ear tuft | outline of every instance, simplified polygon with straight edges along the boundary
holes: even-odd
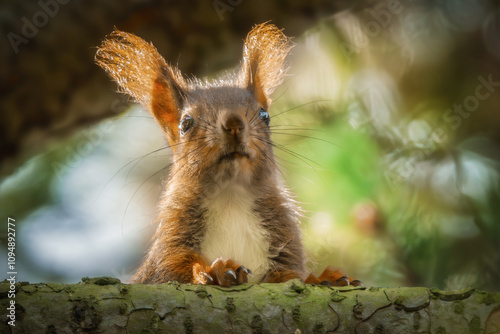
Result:
[[[175,68],[168,65],[152,44],[133,34],[115,30],[107,37],[99,48],[95,57],[96,63],[104,69],[118,84],[122,92],[129,95],[149,111],[162,126],[176,127],[176,124],[170,123],[178,119],[180,106],[182,102],[181,97],[187,85],[179,71]]]
[[[286,74],[285,60],[289,52],[294,46],[293,42],[283,33],[283,29],[278,29],[274,24],[263,23],[254,27],[247,36],[244,44],[243,61],[239,76],[242,85],[252,91],[257,101],[267,108],[270,103],[270,96],[274,91],[282,82]]]

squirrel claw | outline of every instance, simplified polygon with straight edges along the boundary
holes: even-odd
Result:
[[[326,285],[339,286],[362,286],[361,281],[352,279],[348,276],[340,269],[335,269],[331,267],[327,267],[319,277],[317,277],[311,273],[305,281],[305,283],[312,284]]]
[[[232,285],[237,285],[249,282],[247,277],[249,270],[243,266],[236,263],[232,259],[227,259],[217,258],[208,269],[207,273],[210,278],[205,284],[217,285],[225,287],[229,287]]]
[[[337,282],[339,286],[348,286],[350,284],[349,280],[347,276],[343,276],[339,278],[336,280],[336,284]]]
[[[211,284],[214,280],[208,273],[205,273],[203,274],[206,279],[207,283],[207,284]]]
[[[253,274],[251,270],[241,265],[236,271],[237,276],[237,280],[238,284],[247,283],[248,281],[248,276],[252,276]]]
[[[253,272],[249,269],[243,266],[240,266],[237,270],[238,274],[241,270],[242,271],[246,274],[252,276],[253,276]]]
[[[234,278],[234,280],[237,280],[237,276],[234,270],[230,269],[226,271],[225,274],[225,275],[232,276],[230,277]]]
[[[361,281],[359,280],[354,280],[350,282],[350,285],[357,287],[362,287],[363,285]]]

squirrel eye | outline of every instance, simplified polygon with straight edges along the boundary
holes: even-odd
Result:
[[[270,123],[270,116],[268,112],[266,111],[261,107],[259,111],[259,119],[267,125],[271,124]]]
[[[179,125],[180,133],[182,135],[183,135],[188,131],[191,129],[194,124],[194,119],[190,116],[188,115],[182,119]]]

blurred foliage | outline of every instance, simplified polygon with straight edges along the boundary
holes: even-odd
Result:
[[[500,101],[500,54],[497,46],[500,40],[500,10],[486,1],[422,3],[385,1],[357,13],[341,12],[306,33],[299,44],[306,46],[297,52],[304,61],[275,107],[279,116],[287,115],[286,123],[305,128],[322,129],[321,133],[304,130],[300,135],[315,137],[303,145],[302,137],[291,139],[297,128],[287,133],[294,152],[312,171],[288,174],[289,181],[307,211],[306,242],[317,271],[333,263],[343,267],[353,276],[359,277],[370,285],[420,285],[453,288],[472,286],[498,290],[500,275],[499,144],[500,122],[498,108]]]
[[[276,153],[284,175],[304,210],[304,240],[309,253],[311,270],[318,272],[328,265],[343,267],[351,275],[368,285],[387,286],[434,286],[453,289],[469,286],[493,290],[500,290],[500,167],[500,10],[494,2],[484,1],[381,1],[343,11],[321,22],[298,38],[289,79],[275,95],[272,110],[273,139],[278,145]],[[75,148],[84,137],[81,133],[66,142],[56,144],[48,153],[34,158],[0,185],[1,210],[21,219],[26,240],[52,239],[51,250],[42,242],[26,248],[25,263],[37,263],[38,274],[31,271],[27,279],[74,280],[88,272],[126,277],[146,246],[154,213],[154,203],[159,192],[161,171],[169,160],[160,149],[164,144],[154,122],[143,113],[133,109],[114,121],[115,130],[105,133],[92,152],[83,156],[60,180],[52,163],[68,159],[68,146]],[[40,208],[64,213],[68,236],[72,232],[90,238],[91,232],[83,232],[84,226],[102,236],[90,242],[69,238],[69,244],[58,240],[47,231],[62,215],[40,214]],[[68,251],[68,260],[53,264],[55,255],[65,251],[72,243],[79,252],[90,254],[75,262],[75,251]],[[91,259],[108,252],[120,253],[123,257],[108,257],[100,266],[88,264]],[[31,230],[39,231],[37,236],[27,236]],[[111,223],[108,229],[96,228]]]

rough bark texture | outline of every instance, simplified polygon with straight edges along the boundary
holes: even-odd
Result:
[[[157,285],[123,284],[118,279],[104,278],[84,279],[78,284],[38,284],[16,283],[16,301],[15,327],[9,326],[4,316],[0,325],[0,333],[489,333],[500,333],[500,293],[485,292],[472,289],[449,291],[425,288],[340,288],[306,285],[297,280],[281,284],[246,284],[230,288],[179,284],[175,282]],[[10,283],[6,281],[0,283],[0,306],[4,314],[10,302],[8,295]]]

